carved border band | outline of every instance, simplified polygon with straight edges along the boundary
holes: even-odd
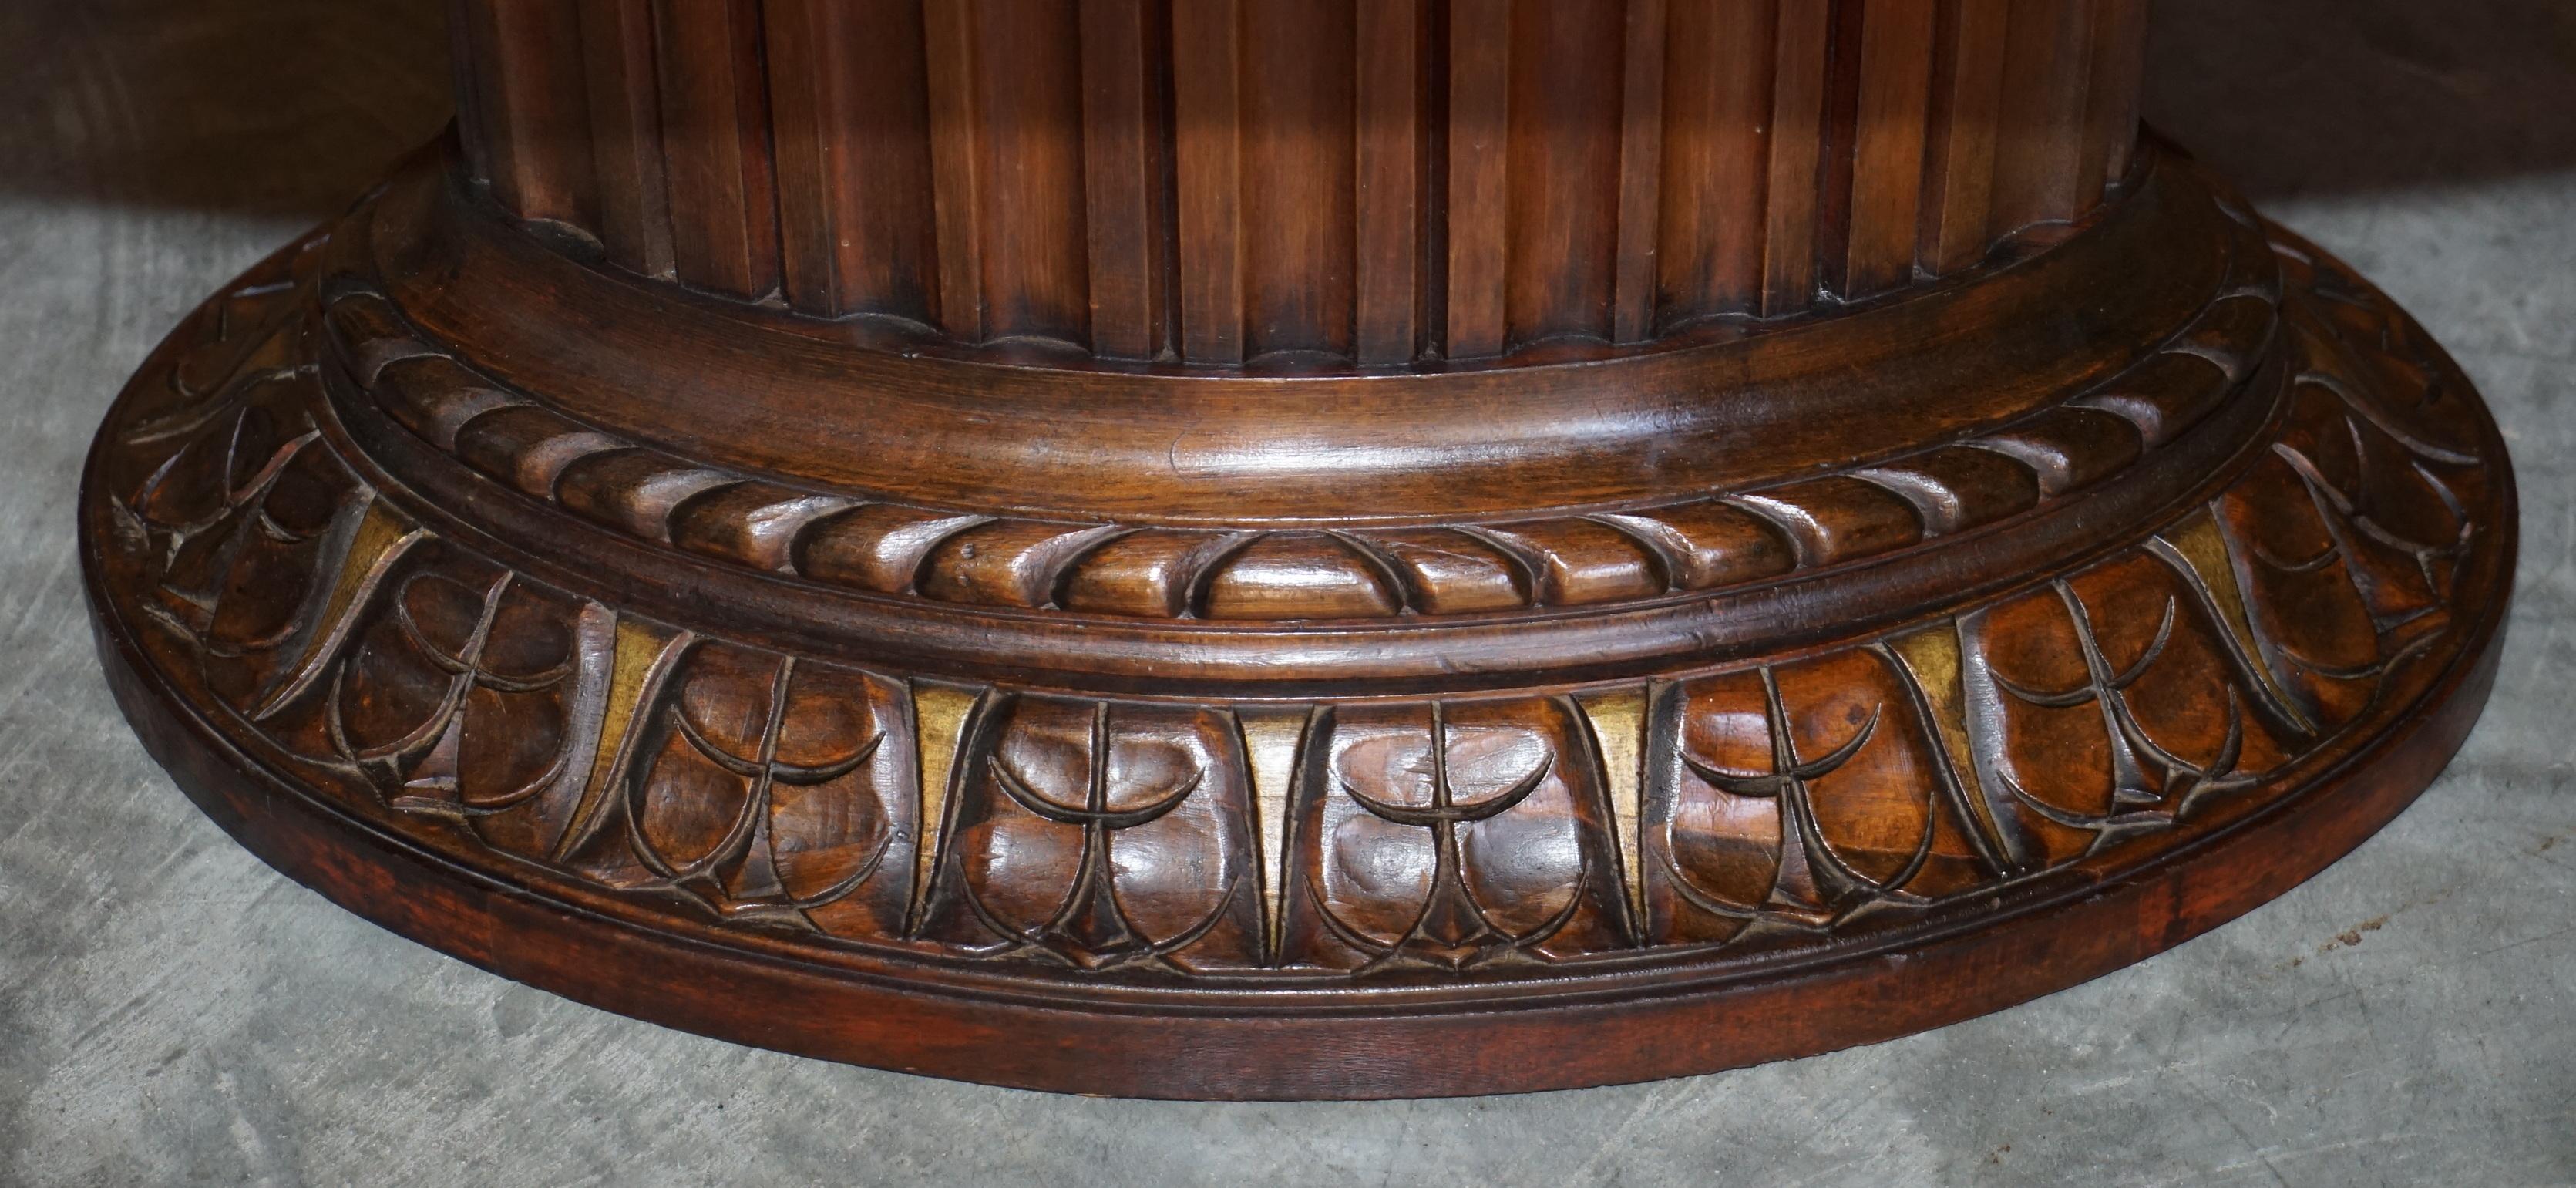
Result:
[[[2225,279],[2213,299],[2167,341],[2115,376],[2040,411],[1953,442],[1821,476],[1609,512],[1386,529],[1188,528],[991,514],[977,509],[925,507],[854,491],[797,487],[699,463],[578,421],[478,371],[411,327],[366,276],[327,277],[326,335],[367,398],[419,438],[505,486],[636,538],[752,569],[875,594],[953,604],[1143,618],[1247,622],[1509,614],[1567,607],[1596,608],[1715,590],[1843,565],[2014,519],[2122,473],[2241,393],[2274,336],[2281,280],[2251,216],[2227,207],[2236,222]]]

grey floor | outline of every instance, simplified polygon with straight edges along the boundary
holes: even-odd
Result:
[[[2482,385],[2511,438],[2524,488],[2523,564],[2508,657],[2485,720],[2449,773],[2399,822],[2317,880],[2239,922],[2126,972],[1987,1019],[1861,1051],[1666,1084],[1503,1099],[1350,1105],[1164,1106],[1000,1091],[801,1061],[638,1025],[490,977],[366,925],[262,867],[186,804],[123,729],[92,666],[70,537],[76,461],[105,402],[156,338],[205,292],[360,190],[382,162],[444,121],[443,32],[436,0],[9,0],[0,6],[0,625],[0,1181],[40,1184],[611,1184],[945,1182],[1548,1184],[2500,1184],[2576,1183],[2576,828],[2571,543],[2576,527],[2576,7],[2554,0],[2160,0],[2151,117],[2246,182],[2264,208],[2354,261],[2424,319]]]

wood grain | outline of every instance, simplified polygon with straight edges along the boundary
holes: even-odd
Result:
[[[1997,241],[2028,226],[2083,219],[2129,171],[2143,38],[2142,0],[1856,0],[1672,5],[1671,0],[1321,0],[1314,4],[1124,0],[709,0],[582,0],[571,12],[459,0],[463,128],[473,172],[506,210],[591,233],[620,268],[825,318],[865,320],[869,341],[989,346],[993,352],[1309,372],[1614,350],[1718,319],[1770,318],[1907,288],[1976,266]]]

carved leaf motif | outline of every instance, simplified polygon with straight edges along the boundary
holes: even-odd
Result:
[[[1539,962],[1624,944],[1618,868],[1600,767],[1575,710],[1556,700],[1526,699],[1343,711],[1309,740],[1305,774],[1290,812],[1302,877],[1289,884],[1283,961],[1360,969],[1423,968],[1459,969]]]
[[[343,774],[372,801],[400,813],[455,820],[497,849],[543,857],[574,806],[588,741],[571,728],[583,668],[572,647],[577,613],[571,600],[484,563],[463,561],[435,545],[415,551],[376,550],[381,568],[364,556],[345,557],[329,606],[305,612],[336,623],[313,631],[327,637],[302,667],[311,675],[273,696],[259,717],[278,744],[324,769]]]
[[[1673,749],[1653,769],[1644,825],[1649,935],[1704,941],[1731,939],[1752,924],[1795,930],[1820,929],[1865,906],[1914,904],[1991,879],[1994,867],[1970,832],[1976,828],[1955,788],[1944,783],[1938,748],[1893,662],[1874,649],[1851,649],[1783,668],[1740,672],[1686,683],[1666,691],[1657,715]]]
[[[2356,587],[2354,574],[2304,480],[2290,462],[2277,454],[2259,461],[2246,479],[2220,498],[2215,511],[2225,528],[2240,577],[2249,591],[2253,625],[2264,659],[2306,721],[2328,732],[2354,719],[2370,704],[2381,669],[2382,654],[2369,607]]]
[[[1095,969],[1141,965],[1183,970],[1254,966],[1263,959],[1260,889],[1249,772],[1229,719],[1204,711],[1055,698],[1017,697],[987,709],[968,742],[967,767],[925,933],[986,955],[1024,957]]]
[[[902,688],[870,675],[731,645],[709,643],[688,651],[664,686],[641,702],[629,770],[613,781],[614,801],[573,840],[568,858],[592,876],[629,889],[687,896],[721,917],[845,936],[897,935],[910,897],[909,850],[918,831],[914,768]]]
[[[205,670],[209,684],[235,708],[256,715],[315,659],[310,652],[334,625],[322,621],[332,579],[339,574],[371,499],[326,452],[289,446],[276,462],[245,491],[235,511],[185,540],[175,549],[165,591],[182,622],[202,623]]]
[[[1831,756],[1840,745],[1850,747],[1847,758],[1803,781],[1814,826],[1809,867],[1823,893],[1838,894],[1846,870],[1864,883],[1858,890],[1868,897],[1938,897],[1987,880],[1956,804],[1945,796],[1929,725],[1918,717],[1900,674],[1883,655],[1873,649],[1855,649],[1803,663],[1779,666],[1775,674],[1791,740],[1799,756]]]
[[[2130,553],[2068,579],[2058,599],[2074,628],[2073,610],[2082,608],[2081,628],[2091,633],[2104,670],[2124,676],[2109,703],[2110,720],[2147,784],[2160,790],[2159,811],[2187,813],[2195,797],[2237,786],[2272,770],[2285,760],[2297,737],[2295,725],[2271,708],[2260,676],[2238,665],[2228,650],[2225,625],[2212,616],[2208,603],[2179,572],[2143,553]]]
[[[1664,687],[1655,706],[1641,841],[1648,937],[1678,943],[1730,940],[1770,898],[1784,861],[1783,803],[1775,793],[1747,784],[1773,773],[1776,747],[1767,691],[1758,672],[1740,671]]]
[[[2039,848],[2043,866],[2068,862],[2139,832],[2167,828],[2200,796],[2246,786],[2281,755],[2273,730],[2263,721],[2261,692],[2241,677],[2200,600],[2169,569],[2133,553],[2071,580],[2056,583],[1981,614],[1973,637],[1981,644],[1973,664],[1983,719],[1976,730],[1978,776],[2006,793],[2018,826]]]

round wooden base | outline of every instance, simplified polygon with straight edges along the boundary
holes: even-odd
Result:
[[[1995,1010],[2138,961],[2286,891],[2389,821],[2434,777],[2473,724],[2491,683],[2513,572],[2515,510],[2504,444],[2458,369],[2384,295],[2165,159],[2100,218],[1958,281],[1864,308],[1720,330],[1652,350],[1379,375],[1231,377],[916,353],[780,314],[673,297],[552,255],[446,187],[434,162],[209,302],[154,355],[105,419],[80,498],[82,554],[105,668],[145,744],[207,813],[277,868],[377,923],[501,974],[636,1018],[790,1052],[996,1084],[1149,1097],[1391,1097],[1527,1091],[1676,1076],[1875,1041]],[[1067,462],[1067,423],[1100,449]]]

